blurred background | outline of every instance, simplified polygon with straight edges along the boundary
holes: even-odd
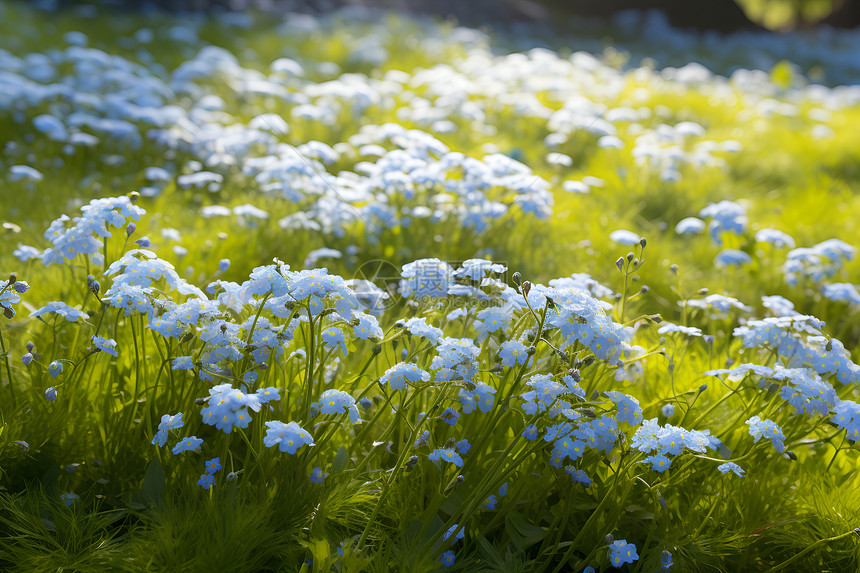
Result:
[[[40,0],[39,4],[51,4],[60,7],[85,4],[115,7],[121,9],[165,9],[173,11],[223,9],[234,11],[259,10],[275,14],[290,12],[320,13],[351,5],[426,14],[455,19],[458,23],[475,26],[524,21],[543,21],[557,25],[577,16],[606,17],[625,10],[661,10],[673,25],[726,32],[748,29],[763,29],[780,32],[826,25],[842,28],[853,28],[860,25],[860,0],[147,0],[143,2],[132,0]]]

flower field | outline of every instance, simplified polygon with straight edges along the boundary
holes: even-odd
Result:
[[[671,29],[659,14],[624,13],[612,22],[575,22],[565,38],[527,27],[485,31],[353,8],[318,17],[107,12],[84,7],[59,11],[0,1],[0,571],[530,572],[607,571],[859,571],[860,561],[860,328],[860,32],[823,29],[782,35],[745,32],[723,37]]]

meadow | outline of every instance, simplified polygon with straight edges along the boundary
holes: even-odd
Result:
[[[101,12],[87,7],[63,11],[0,0],[0,571],[559,572],[576,571],[860,571],[860,365],[860,265],[856,256],[860,194],[860,32],[823,29],[780,35],[744,32],[725,37],[671,29],[659,14],[624,14],[612,22],[574,22],[566,36],[523,27],[491,31],[352,8],[321,17]]]

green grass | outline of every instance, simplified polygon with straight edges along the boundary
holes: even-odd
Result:
[[[114,138],[71,153],[34,129],[33,117],[66,110],[61,100],[0,110],[0,132],[8,143],[0,160],[3,242],[0,269],[30,283],[13,317],[0,323],[5,358],[0,365],[0,569],[11,571],[434,571],[451,545],[441,537],[455,523],[466,528],[451,571],[557,571],[610,570],[606,534],[635,543],[640,558],[625,570],[658,571],[663,550],[672,553],[673,571],[856,571],[860,563],[858,446],[823,416],[799,416],[779,397],[777,380],[722,380],[703,372],[748,362],[771,366],[783,361],[773,350],[744,348],[733,330],[765,312],[759,297],[779,294],[791,300],[798,312],[819,317],[856,360],[860,346],[858,306],[826,299],[817,282],[788,285],[781,270],[787,251],[754,241],[757,229],[780,228],[804,248],[834,237],[855,242],[860,211],[860,106],[816,101],[799,76],[778,65],[762,93],[715,77],[700,85],[682,84],[646,67],[628,68],[625,57],[608,49],[594,68],[570,67],[554,53],[530,53],[531,64],[559,66],[546,73],[505,50],[523,38],[500,35],[467,40],[451,26],[391,17],[372,23],[335,15],[300,33],[259,17],[248,30],[201,20],[198,40],[187,43],[167,36],[183,20],[163,15],[46,13],[8,2],[0,4],[0,48],[18,57],[65,48],[64,33],[80,29],[96,49],[150,66],[161,80],[209,43],[231,50],[246,73],[265,72],[275,58],[295,58],[308,76],[284,81],[297,94],[346,73],[389,94],[355,114],[343,105],[333,124],[290,117],[296,102],[236,92],[230,68],[198,81],[201,92],[221,96],[230,122],[246,123],[262,112],[280,113],[291,128],[280,140],[295,147],[312,140],[341,145],[368,126],[392,123],[431,132],[415,110],[421,97],[459,129],[432,135],[452,150],[477,159],[495,151],[517,158],[547,183],[554,200],[552,216],[541,220],[515,207],[477,231],[451,215],[377,230],[362,216],[338,232],[282,228],[277,221],[296,212],[313,212],[313,197],[295,203],[267,191],[237,167],[217,166],[225,181],[219,192],[179,188],[175,178],[205,158],[190,148],[171,149],[145,137],[139,149]],[[226,378],[207,382],[200,358],[208,347],[191,326],[175,339],[154,334],[141,314],[128,315],[102,302],[113,280],[82,254],[62,266],[20,261],[11,254],[19,243],[46,249],[45,228],[63,213],[74,218],[91,199],[125,195],[146,185],[145,168],[165,165],[173,175],[158,196],[136,199],[146,212],[128,241],[119,226],[100,248],[108,263],[118,259],[144,235],[185,280],[202,288],[215,279],[239,283],[275,257],[300,271],[309,252],[324,246],[346,254],[317,263],[348,280],[383,260],[391,269],[427,256],[454,263],[479,256],[506,264],[509,286],[515,271],[534,284],[584,272],[620,294],[606,314],[632,328],[643,355],[623,355],[633,380],[616,380],[616,367],[598,358],[594,344],[577,342],[558,353],[563,337],[554,329],[535,341],[534,332],[556,306],[517,311],[509,329],[481,340],[473,378],[497,389],[491,410],[462,415],[453,427],[439,417],[470,384],[464,381],[419,382],[400,392],[377,383],[387,369],[405,358],[433,372],[434,346],[396,326],[397,319],[422,316],[452,337],[477,338],[476,316],[449,321],[444,317],[454,307],[397,300],[380,319],[381,340],[346,339],[348,354],[321,346],[321,331],[332,323],[350,332],[352,325],[332,314],[301,324],[263,368],[244,346]],[[629,444],[636,428],[623,422],[608,452],[590,448],[573,465],[594,481],[587,489],[550,463],[551,442],[520,435],[531,422],[542,428],[564,419],[526,414],[519,398],[532,374],[561,375],[577,367],[586,399],[566,397],[581,420],[618,411],[603,393],[614,390],[636,397],[645,418],[718,435],[724,447],[677,455],[666,473],[656,473]],[[740,142],[737,152],[712,152],[720,165],[679,164],[680,180],[668,181],[634,154],[638,136],[683,121],[697,122],[706,132],[678,144],[688,153],[702,140]],[[260,377],[251,387],[278,387],[282,398],[253,413],[250,427],[227,434],[201,422],[201,401],[219,381],[238,385],[252,366]],[[597,135],[581,128],[556,147],[547,146],[548,116],[576,96],[587,96],[604,113],[613,108],[649,109],[636,123],[616,121],[624,149],[600,148]],[[723,234],[724,244],[674,233],[677,221],[725,198],[745,203],[750,224],[741,235]],[[310,404],[329,388],[372,400],[359,425],[329,414],[310,415]],[[298,422],[317,442],[292,455],[264,446],[265,421]],[[755,414],[781,425],[793,457],[777,454],[767,439],[754,444],[744,422]],[[734,296],[755,310],[724,315],[678,305],[705,292]],[[498,346],[519,337],[536,347],[533,362],[512,368],[499,366]],[[268,212],[266,220],[200,216],[201,206],[249,204]],[[90,314],[77,322],[27,316],[50,301],[64,301]],[[465,438],[472,444],[461,468],[427,459],[430,451]],[[185,424],[162,449],[150,444],[162,415],[183,412]],[[724,248],[743,249],[754,260],[742,268],[716,269],[713,258]],[[391,199],[403,208],[435,204],[439,185]],[[353,145],[345,145],[328,174],[362,171]],[[658,333],[661,319],[701,329],[714,340]],[[218,456],[223,467],[209,490],[196,485],[205,460]],[[590,176],[606,182],[586,195],[565,192],[562,182]],[[17,164],[33,165],[45,176],[41,182],[11,181],[7,169]],[[860,264],[855,257],[824,282],[860,283]],[[192,433],[204,439],[203,452],[172,455],[168,449]],[[608,238],[618,228],[647,237],[647,247],[618,245]],[[118,357],[89,351],[93,334],[117,340]],[[236,324],[253,320],[259,309],[248,306],[221,315]],[[357,49],[375,42],[385,49],[380,62],[355,57]],[[155,31],[157,41],[142,47],[128,40],[143,25]],[[732,459],[747,471],[745,479],[716,471],[718,462]],[[535,113],[510,96],[526,92],[548,111]],[[515,193],[502,184],[486,192],[495,200],[510,204]],[[857,400],[857,389],[827,377],[843,400]],[[392,69],[407,73],[407,87],[380,83]],[[174,370],[171,360],[190,354],[196,362],[194,370]],[[571,156],[570,168],[548,163],[551,150]],[[189,109],[200,95],[177,95],[170,103]],[[21,359],[30,340],[40,356],[26,367]],[[308,481],[313,467],[329,474],[321,485]],[[185,298],[158,281],[159,297]],[[47,366],[64,360],[62,376],[51,378]],[[291,316],[309,315],[306,299],[300,299]],[[818,123],[833,130],[829,137],[812,137]],[[289,322],[266,311],[258,315],[280,326]],[[427,446],[412,447],[425,429],[431,434]],[[90,273],[101,282],[97,295],[86,284]],[[67,507],[59,496],[71,491],[80,498]],[[643,265],[615,263],[629,252]],[[161,235],[161,229],[179,230],[179,242]],[[498,496],[496,510],[482,508],[489,495]],[[337,63],[339,73],[318,68],[319,62]],[[44,399],[50,386],[59,387],[56,401]],[[216,270],[224,257],[233,262],[225,272]]]

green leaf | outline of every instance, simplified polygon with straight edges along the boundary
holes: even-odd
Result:
[[[343,471],[347,465],[349,461],[349,455],[346,449],[342,445],[337,451],[334,459],[333,466],[331,472],[333,474],[339,473]]]
[[[165,479],[162,466],[158,457],[155,457],[150,463],[146,470],[141,487],[141,495],[145,504],[149,506],[159,505],[163,498],[163,492],[165,485]]]
[[[547,532],[545,528],[528,523],[523,517],[516,513],[508,513],[506,516],[506,531],[518,549],[521,549],[538,542],[544,538]]]

